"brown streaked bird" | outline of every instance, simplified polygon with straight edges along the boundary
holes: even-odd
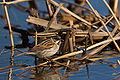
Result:
[[[49,38],[51,39],[47,39],[43,41],[36,46],[34,46],[31,50],[30,48],[29,53],[26,54],[33,55],[34,55],[40,58],[43,58],[50,57],[57,53],[59,49],[61,42],[62,41],[58,40],[56,41],[55,39]]]

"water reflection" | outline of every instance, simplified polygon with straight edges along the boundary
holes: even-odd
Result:
[[[57,70],[55,71],[51,69],[46,70],[48,69],[44,69],[41,73],[41,70],[39,73],[35,74],[32,75],[34,76],[33,79],[36,80],[41,80],[39,79],[44,80],[62,80],[60,73],[59,74]]]
[[[28,79],[39,80],[62,80],[61,72],[60,74],[58,71],[58,69],[54,70],[56,69],[46,69],[44,66],[44,69],[40,67],[38,68],[37,68],[39,72],[37,73],[36,74],[36,69],[33,69],[29,70],[31,69],[26,70],[22,73],[20,74],[18,74],[16,75],[24,79]],[[25,73],[29,72],[30,70],[31,72],[30,71],[31,75],[29,76],[25,76]]]
[[[14,61],[13,57],[14,53],[14,48],[12,47],[11,51],[10,64],[12,66],[15,64],[13,63]],[[12,68],[10,68],[9,71],[8,77],[9,79],[7,80],[12,80]]]

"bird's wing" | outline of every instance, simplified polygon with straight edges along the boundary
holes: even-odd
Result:
[[[46,45],[39,45],[35,46],[31,49],[28,51],[40,51],[51,48],[55,45],[53,44],[48,44]]]

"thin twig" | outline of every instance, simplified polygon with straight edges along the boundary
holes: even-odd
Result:
[[[8,4],[7,5],[19,3],[27,1],[32,1],[30,0],[18,0],[16,1],[4,2],[0,2],[0,4],[4,5]]]
[[[35,47],[37,44],[37,30],[35,33]]]

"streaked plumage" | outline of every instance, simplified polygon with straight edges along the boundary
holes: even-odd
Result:
[[[61,43],[60,40],[55,41],[57,40],[51,38],[49,38],[51,39],[47,39],[43,41],[39,44],[38,45],[33,47],[33,48],[28,51],[30,52],[26,54],[28,54],[35,55],[40,58],[49,57],[54,55],[59,49]]]

